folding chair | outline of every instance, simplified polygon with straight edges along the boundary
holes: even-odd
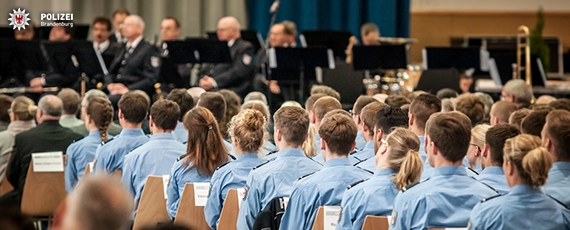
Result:
[[[10,182],[8,180],[6,174],[7,170],[7,166],[3,174],[2,175],[2,182],[0,185],[0,196],[5,194],[13,190],[14,189]],[[7,162],[10,162],[11,152],[8,156]]]
[[[239,202],[238,191],[235,189],[230,189],[227,194],[222,209],[218,225],[218,229],[229,230],[235,230],[239,212]]]
[[[332,222],[327,222],[327,218],[325,218],[325,215],[329,215],[331,214],[325,212],[335,212],[334,214],[336,215],[340,215],[341,209],[340,211],[340,206],[330,206],[325,207],[326,206],[320,206],[318,209],[313,223],[312,230],[320,230],[331,229],[335,229],[336,223],[338,223],[338,217],[340,216],[337,216],[336,221],[337,222],[331,223]],[[329,211],[329,207],[332,209],[330,210]]]
[[[164,197],[163,182],[162,177],[158,176],[148,176],[140,199],[137,211],[133,226],[133,230],[138,230],[150,226],[154,226],[161,222],[167,222],[171,220],[166,210],[166,201]]]
[[[205,220],[204,211],[204,206],[196,206],[195,195],[195,185],[192,183],[187,183],[183,190],[175,220],[175,224],[180,224],[186,226],[191,229],[210,229],[210,228]]]
[[[67,196],[65,189],[64,172],[34,172],[32,159],[29,166],[25,184],[23,189],[21,205],[21,212],[34,217],[40,217],[40,218],[52,216],[59,205]],[[65,155],[63,159],[65,163]]]

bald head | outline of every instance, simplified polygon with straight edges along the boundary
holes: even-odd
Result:
[[[235,17],[229,16],[221,18],[218,22],[217,29],[217,35],[219,40],[222,41],[228,41],[236,39],[240,37],[241,36],[240,32],[241,26],[239,22]]]
[[[145,24],[143,19],[140,16],[136,15],[131,15],[126,17],[122,25],[121,26],[122,30],[121,31],[122,35],[130,42],[132,42],[137,39],[137,38],[143,34],[145,28]]]
[[[511,102],[505,101],[498,101],[491,107],[490,114],[490,124],[493,126],[497,124],[504,124],[509,123],[509,118],[512,113],[517,110],[517,105]]]
[[[38,108],[37,112],[36,117],[39,123],[40,123],[46,120],[59,120],[59,118],[62,114],[63,110],[63,103],[61,99],[54,95],[47,95],[43,97],[42,97],[38,103]]]
[[[551,102],[556,100],[556,98],[552,96],[548,95],[543,95],[539,97],[538,97],[535,102],[535,105],[542,104],[549,104]]]

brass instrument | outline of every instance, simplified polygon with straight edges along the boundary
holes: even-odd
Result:
[[[412,38],[391,37],[379,37],[378,40],[381,44],[390,44],[395,45],[410,44],[417,43],[418,41],[418,39]]]
[[[161,84],[159,83],[155,83],[154,85],[156,97],[156,100],[160,100],[164,99],[164,96],[162,95]]]
[[[532,86],[531,70],[530,47],[529,30],[527,26],[522,25],[518,27],[517,40],[517,72],[516,79],[521,79],[523,70],[525,71],[526,83],[527,85]],[[521,53],[523,48],[525,53],[525,64],[523,67],[521,64]],[[522,41],[523,37],[525,40],[524,42]]]
[[[35,93],[37,92],[33,91],[31,87],[13,87],[11,88],[0,88],[0,93],[6,94],[23,93]],[[57,87],[45,87],[44,89],[43,87],[43,92],[55,92],[59,91],[59,88]]]

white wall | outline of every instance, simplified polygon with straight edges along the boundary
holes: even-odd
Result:
[[[536,11],[541,5],[545,11],[570,11],[570,0],[411,0],[411,10],[439,10],[443,11],[448,10],[483,11]]]

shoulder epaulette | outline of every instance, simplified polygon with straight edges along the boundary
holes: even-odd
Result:
[[[236,160],[236,157],[230,154],[228,154],[229,158],[233,159],[231,160]]]
[[[85,138],[86,136],[79,138],[73,141],[73,143],[77,142]]]
[[[489,185],[483,182],[479,181],[481,183],[489,188],[497,193],[499,193],[496,189]]]
[[[555,201],[564,207],[564,208],[569,209],[569,207],[567,205],[555,198],[550,195],[547,194],[547,196]]]
[[[349,153],[349,155],[355,154],[355,153],[359,151],[355,148],[352,152]]]
[[[323,166],[323,164],[322,164],[311,157],[306,157],[319,165]]]
[[[303,179],[314,174],[316,172],[311,172],[313,173],[310,173],[299,178],[297,179],[299,180]]]
[[[268,156],[278,152],[277,149],[276,151],[272,151],[266,154],[268,155],[265,156]]]
[[[101,141],[101,145],[104,145],[110,142],[115,139],[115,137],[118,137],[116,136],[114,137],[107,140],[108,141],[102,142]]]
[[[400,190],[403,192],[406,192],[407,191],[413,187],[421,183],[419,181],[414,183],[409,184]]]
[[[263,166],[268,163],[272,161],[267,161],[263,163],[254,167],[252,170],[254,170],[260,168],[262,166]]]
[[[216,170],[218,170],[230,163],[230,161],[229,161],[225,163],[224,163],[218,167],[217,168]]]
[[[347,190],[348,190],[363,182],[368,180],[369,179],[364,179],[362,180],[361,180],[349,185],[347,188]]]
[[[375,173],[371,171],[360,167],[356,167],[360,169],[361,169],[366,172],[372,174],[373,174]]]
[[[188,154],[185,154],[177,158],[177,161],[179,161],[185,158]]]
[[[467,168],[477,175],[478,175],[480,174],[473,169],[469,167],[467,167]]]
[[[495,195],[481,200],[481,203],[483,203],[490,200],[495,198],[498,197],[502,196],[502,194],[497,194],[499,195]]]
[[[146,137],[151,138],[152,135],[151,134],[147,134]]]

